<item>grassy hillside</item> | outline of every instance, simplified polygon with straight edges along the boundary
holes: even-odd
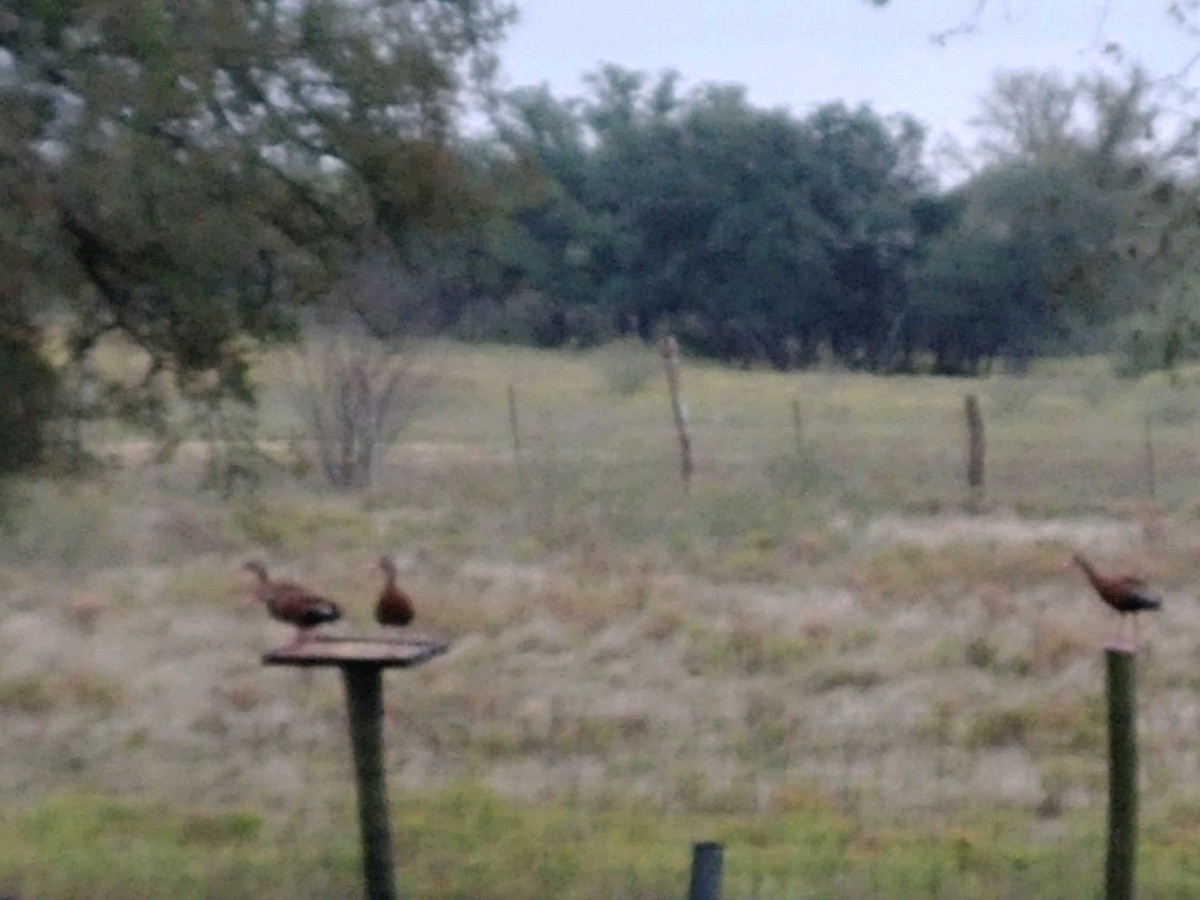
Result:
[[[139,437],[111,422],[88,426],[114,466],[90,481],[29,481],[17,487],[12,529],[0,544],[0,833],[0,887],[38,896],[331,896],[350,892],[358,863],[341,689],[334,674],[263,669],[260,651],[288,639],[288,630],[240,603],[238,565],[250,555],[341,600],[348,614],[333,631],[369,632],[375,555],[393,553],[418,604],[418,631],[453,639],[452,653],[414,672],[388,675],[386,736],[399,856],[418,897],[654,897],[680,893],[691,839],[725,839],[732,896],[1075,896],[1098,880],[1105,793],[1101,647],[1116,624],[1063,562],[1075,546],[1109,566],[1139,565],[1166,589],[1167,609],[1146,623],[1140,675],[1146,833],[1143,896],[1194,896],[1200,886],[1197,715],[1199,609],[1195,600],[1200,390],[1188,381],[1116,381],[1092,361],[1049,367],[1024,379],[948,380],[734,371],[688,363],[683,380],[700,463],[691,497],[682,492],[666,393],[654,353],[624,346],[581,355],[441,344],[421,357],[436,391],[365,495],[337,495],[322,487],[292,402],[288,362],[281,353],[261,359],[260,440],[277,462],[227,500],[199,488],[209,447],[196,437],[163,463]],[[979,393],[989,434],[988,487],[982,514],[964,513],[962,395]],[[523,453],[514,461],[506,395],[514,385]],[[1148,502],[1146,419],[1151,420],[1156,503]]]

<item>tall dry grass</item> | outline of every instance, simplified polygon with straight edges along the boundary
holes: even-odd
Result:
[[[1193,567],[1199,542],[1191,386],[1113,380],[1091,362],[977,384],[989,435],[987,510],[965,515],[961,381],[733,371],[685,362],[698,465],[690,498],[681,491],[665,387],[616,391],[591,355],[448,345],[432,356],[440,397],[387,453],[370,493],[334,496],[301,472],[279,468],[228,501],[198,489],[203,452],[156,464],[100,422],[117,466],[89,481],[19,483],[10,531],[0,541],[0,786],[30,821],[56,821],[55,797],[88,788],[110,803],[180,811],[198,838],[144,846],[195,875],[172,885],[183,895],[258,895],[269,876],[337,893],[353,873],[349,768],[340,687],[333,674],[263,670],[258,655],[290,632],[239,604],[235,567],[250,554],[340,599],[347,616],[333,631],[368,632],[375,581],[366,564],[391,552],[418,603],[417,631],[453,639],[450,655],[387,680],[387,755],[392,784],[439,827],[415,819],[400,834],[431,897],[497,883],[494,896],[597,896],[584,883],[633,896],[678,891],[675,846],[690,830],[655,830],[655,817],[734,816],[735,860],[755,860],[734,879],[750,896],[798,895],[797,845],[810,840],[824,848],[806,872],[820,896],[1054,896],[1055,873],[1078,876],[1079,841],[1103,808],[1103,763],[1095,705],[1100,687],[1099,649],[1112,623],[1078,578],[1058,570],[1071,546],[1150,571],[1169,594],[1165,611],[1147,624],[1142,676],[1150,863],[1164,896],[1188,882],[1171,867],[1197,813],[1194,692],[1200,683]],[[262,359],[260,437],[267,452],[299,452],[277,358]],[[27,872],[39,896],[69,896],[100,869],[86,845],[60,881],[19,854],[1,858],[0,875]],[[605,842],[642,828],[641,856],[595,871],[581,856],[578,828]],[[1142,422],[1149,410],[1155,418],[1157,503],[1146,518]],[[513,467],[505,391],[513,382],[522,403],[524,478]],[[487,849],[494,832],[462,824],[478,813],[519,828],[511,855]],[[48,825],[18,846],[33,857],[80,840]],[[287,842],[331,848],[283,878]],[[774,824],[810,804],[826,844],[808,829]],[[255,833],[228,840],[224,815],[261,817]],[[891,828],[920,816],[929,845]],[[489,785],[487,802],[453,794],[466,781]],[[1000,823],[1012,842],[990,846],[989,823]],[[799,396],[805,425],[797,443],[791,400]],[[533,845],[545,845],[546,868],[526,862]],[[151,862],[127,877],[150,885]],[[628,814],[586,831],[611,809]],[[214,862],[194,848],[221,844]]]

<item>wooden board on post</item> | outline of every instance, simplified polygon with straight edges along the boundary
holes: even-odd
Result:
[[[381,671],[386,668],[410,668],[446,652],[448,643],[417,637],[343,638],[322,636],[271,651],[263,655],[263,664],[302,667],[335,666],[341,669],[347,697],[349,730],[354,760],[361,836],[365,895],[369,900],[393,900],[397,897],[389,820],[382,737],[383,707]]]

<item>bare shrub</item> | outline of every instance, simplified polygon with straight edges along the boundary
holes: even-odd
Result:
[[[363,488],[369,486],[381,451],[396,439],[429,395],[432,379],[417,372],[415,366],[428,318],[425,287],[381,252],[370,252],[348,266],[344,277],[329,291],[295,358],[294,398],[315,442],[320,466],[329,483],[340,488]]]

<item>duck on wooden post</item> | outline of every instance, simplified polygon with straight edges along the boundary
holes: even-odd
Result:
[[[255,560],[244,563],[244,569],[254,574],[257,580],[250,602],[264,602],[270,615],[277,620],[296,626],[297,634],[291,646],[299,646],[310,638],[314,627],[341,619],[342,611],[336,603],[293,581],[282,579],[269,579],[265,564]]]
[[[1084,572],[1093,588],[1102,601],[1121,614],[1122,629],[1128,617],[1132,616],[1132,642],[1126,646],[1132,651],[1136,649],[1138,637],[1137,612],[1159,610],[1163,602],[1161,597],[1148,591],[1148,583],[1139,576],[1129,574],[1107,575],[1098,572],[1082,554],[1076,552],[1065,566],[1077,566]]]
[[[415,610],[411,597],[397,584],[397,569],[392,559],[388,556],[381,556],[372,567],[383,573],[385,581],[375,608],[375,617],[378,623],[387,626],[405,626],[411,623],[415,616]]]

